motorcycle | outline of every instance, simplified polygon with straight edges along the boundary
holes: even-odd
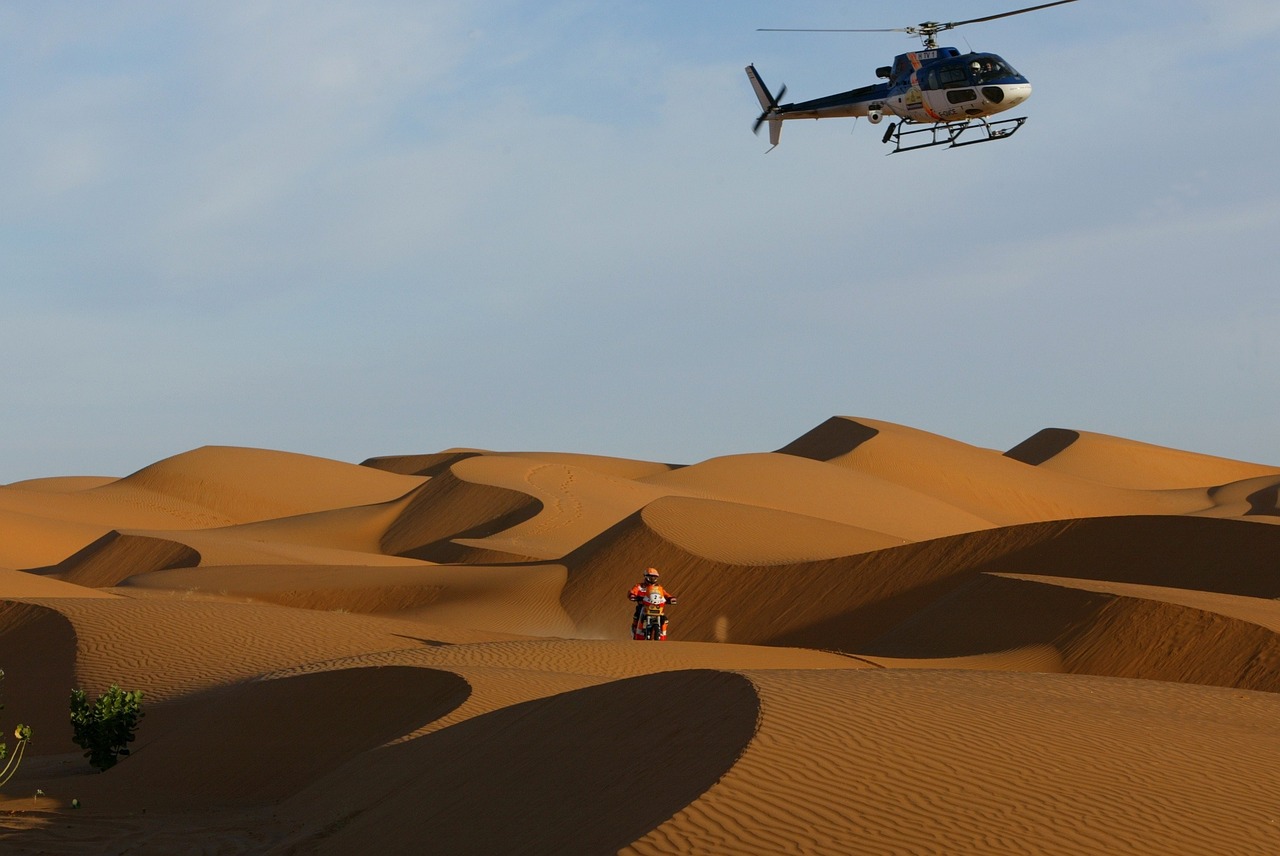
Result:
[[[633,635],[635,640],[665,641],[667,637],[667,618],[665,614],[665,608],[667,604],[676,604],[675,598],[667,598],[657,591],[652,591],[642,597],[640,601],[642,605],[639,620],[635,626]]]

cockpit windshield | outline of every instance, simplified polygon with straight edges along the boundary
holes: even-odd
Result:
[[[997,56],[982,56],[972,60],[969,64],[970,75],[972,82],[978,84],[1003,78],[1016,77],[1017,73],[1014,69]]]
[[[1000,57],[993,54],[971,54],[946,63],[941,63],[929,70],[925,89],[944,89],[979,86],[993,82],[1009,82],[1022,80],[1016,71]]]

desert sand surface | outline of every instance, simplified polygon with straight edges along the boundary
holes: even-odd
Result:
[[[0,486],[0,728],[29,724],[35,733],[18,772],[0,791],[0,852],[16,854],[328,853],[557,854],[1280,854],[1280,465],[1237,461],[1077,430],[1046,428],[1006,451],[986,449],[886,421],[835,416],[780,448],[680,464],[559,452],[457,448],[339,462],[279,451],[209,445],[120,477],[54,476]],[[105,773],[88,766],[67,722],[70,689],[101,693],[114,684],[144,693],[144,713],[129,755]],[[677,596],[667,642],[631,641],[629,590],[651,566]]]

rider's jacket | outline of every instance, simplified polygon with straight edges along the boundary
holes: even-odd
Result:
[[[651,585],[638,584],[632,588],[629,594],[629,600],[638,601],[646,599],[651,590],[655,590],[663,596],[668,601],[674,599],[674,595],[666,590],[659,583],[655,583]]]

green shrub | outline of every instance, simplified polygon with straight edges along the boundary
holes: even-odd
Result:
[[[119,686],[114,685],[91,705],[82,689],[72,690],[70,704],[70,716],[74,731],[74,741],[83,749],[90,764],[102,772],[116,764],[118,756],[129,755],[128,744],[134,740],[138,720],[144,715],[141,710],[143,693],[139,691],[122,691]]]

